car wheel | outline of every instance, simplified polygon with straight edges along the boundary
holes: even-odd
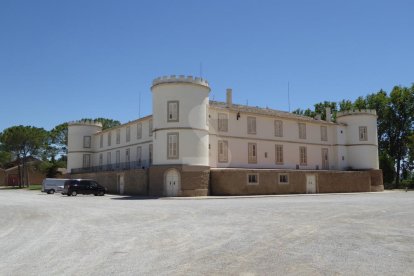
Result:
[[[55,192],[53,189],[49,191],[49,194],[54,194]]]
[[[77,196],[77,192],[76,191],[72,191],[71,194],[73,196]]]
[[[100,196],[104,196],[104,192],[101,191],[97,194]]]

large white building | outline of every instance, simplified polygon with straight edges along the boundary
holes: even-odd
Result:
[[[258,185],[260,176],[255,172],[242,169],[265,169],[279,171],[284,170],[278,177],[278,182],[289,181],[289,173],[300,171],[343,171],[378,170],[377,119],[375,110],[362,110],[337,113],[336,122],[331,121],[331,111],[327,110],[327,121],[270,109],[233,104],[231,88],[226,91],[226,103],[209,100],[210,87],[205,79],[180,76],[169,76],[155,79],[152,84],[153,114],[111,129],[102,130],[101,125],[93,122],[73,122],[69,124],[68,151],[68,169],[72,174],[84,172],[123,171],[134,169],[149,169],[147,182],[150,194],[171,195],[203,194],[209,194],[209,170],[216,168],[237,168],[241,172],[246,173],[246,185]],[[307,182],[318,182],[311,177]],[[198,181],[204,183],[197,186]],[[185,193],[191,189],[192,193]]]

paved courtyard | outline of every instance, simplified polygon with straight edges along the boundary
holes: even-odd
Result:
[[[15,190],[0,190],[0,275],[7,275],[238,275],[414,275],[414,192],[391,192],[358,194],[308,195],[214,199],[142,199],[108,195],[104,197],[85,196],[69,197],[58,195],[47,195],[39,192]]]

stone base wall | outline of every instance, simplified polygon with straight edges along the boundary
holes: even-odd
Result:
[[[325,171],[317,170],[313,171],[309,170],[304,171],[296,170],[237,169],[211,169],[210,176],[211,195],[255,195],[278,194],[285,194],[306,193],[306,175],[315,175],[316,179],[316,193],[353,192],[383,191],[382,180],[382,173],[380,170],[370,171]],[[259,179],[258,184],[251,185],[247,183],[248,174],[257,174]],[[279,184],[279,174],[288,174],[289,180],[289,184]]]
[[[149,168],[149,182],[150,184],[149,195],[154,196],[165,196],[164,185],[165,179],[165,175],[166,171],[172,168],[176,169],[180,173],[181,187],[181,191],[179,196],[205,196],[209,195],[209,187],[210,167],[206,166],[198,166],[176,165],[154,165]]]
[[[70,177],[74,179],[79,178],[92,179],[96,180],[99,184],[107,188],[107,193],[120,194],[120,188],[118,184],[118,176],[123,176],[124,180],[124,187],[123,194],[128,195],[140,195],[144,196],[148,195],[148,169],[137,169],[135,170],[121,171],[101,172],[93,173],[71,174]]]

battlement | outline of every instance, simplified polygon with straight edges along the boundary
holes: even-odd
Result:
[[[94,126],[103,128],[102,127],[102,123],[91,120],[87,120],[83,121],[84,120],[80,121],[72,121],[68,122],[68,126],[72,126],[76,125],[81,126]]]
[[[170,76],[165,76],[154,79],[152,85],[154,86],[159,84],[168,83],[191,83],[201,85],[209,88],[209,86],[208,81],[202,78],[198,77],[179,75],[180,76],[172,75]]]
[[[337,112],[337,118],[339,117],[351,115],[371,115],[376,116],[377,114],[376,110],[372,109],[362,109],[358,110],[349,110],[345,111]]]

